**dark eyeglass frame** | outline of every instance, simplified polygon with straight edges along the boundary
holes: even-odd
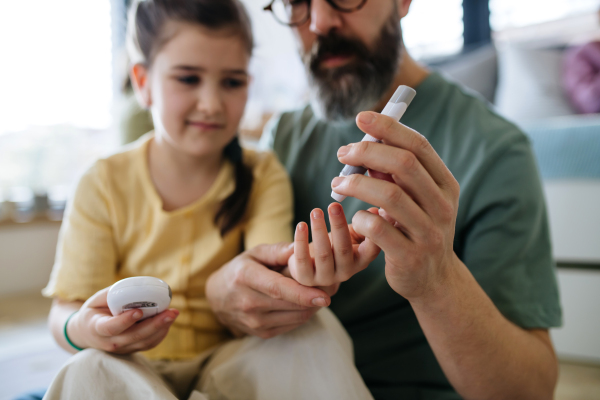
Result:
[[[282,21],[278,19],[272,8],[273,4],[277,1],[283,1],[281,0],[272,0],[268,5],[263,8],[264,11],[270,11],[278,22],[284,25],[291,27],[299,26],[305,23],[310,18],[310,14],[311,0],[303,0],[308,3],[308,7],[307,14],[305,18],[298,22],[292,23],[287,23]],[[331,7],[337,11],[348,13],[354,12],[359,10],[366,4],[367,0],[363,0],[356,6],[349,9],[343,8],[336,4],[334,0],[325,0]]]

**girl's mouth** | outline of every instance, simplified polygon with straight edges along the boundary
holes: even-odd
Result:
[[[224,124],[212,123],[200,121],[187,121],[187,124],[201,129],[204,130],[215,130],[222,129],[226,126]]]

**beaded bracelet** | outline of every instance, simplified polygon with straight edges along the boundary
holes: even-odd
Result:
[[[66,340],[68,344],[78,351],[80,351],[84,350],[84,349],[75,345],[70,339],[67,332],[67,327],[68,323],[72,316],[76,314],[79,311],[76,311],[72,313],[67,319],[64,326],[64,335]]]

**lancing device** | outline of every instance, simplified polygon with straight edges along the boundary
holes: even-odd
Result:
[[[416,90],[404,85],[400,85],[388,102],[380,114],[395,118],[396,120],[400,120],[416,94]],[[341,172],[339,176],[344,177],[354,174],[365,174],[366,168],[359,166],[346,165]],[[331,197],[336,201],[340,202],[344,200],[346,196],[339,194],[332,190]],[[369,134],[365,134],[362,141],[367,141],[381,143],[382,141],[375,138]]]

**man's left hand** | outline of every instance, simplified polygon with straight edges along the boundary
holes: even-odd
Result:
[[[386,262],[386,277],[392,289],[409,300],[423,299],[436,292],[438,288],[446,282],[456,264],[461,262],[452,250],[460,189],[456,180],[425,137],[390,117],[373,112],[362,112],[357,117],[357,125],[364,132],[383,141],[383,143],[361,142],[342,147],[338,152],[338,158],[342,163],[355,166],[363,166],[369,169],[369,176],[355,175],[334,178],[331,186],[339,194],[354,197],[380,208],[379,215],[360,210],[353,218],[353,227],[356,232],[368,238],[384,251]]]

